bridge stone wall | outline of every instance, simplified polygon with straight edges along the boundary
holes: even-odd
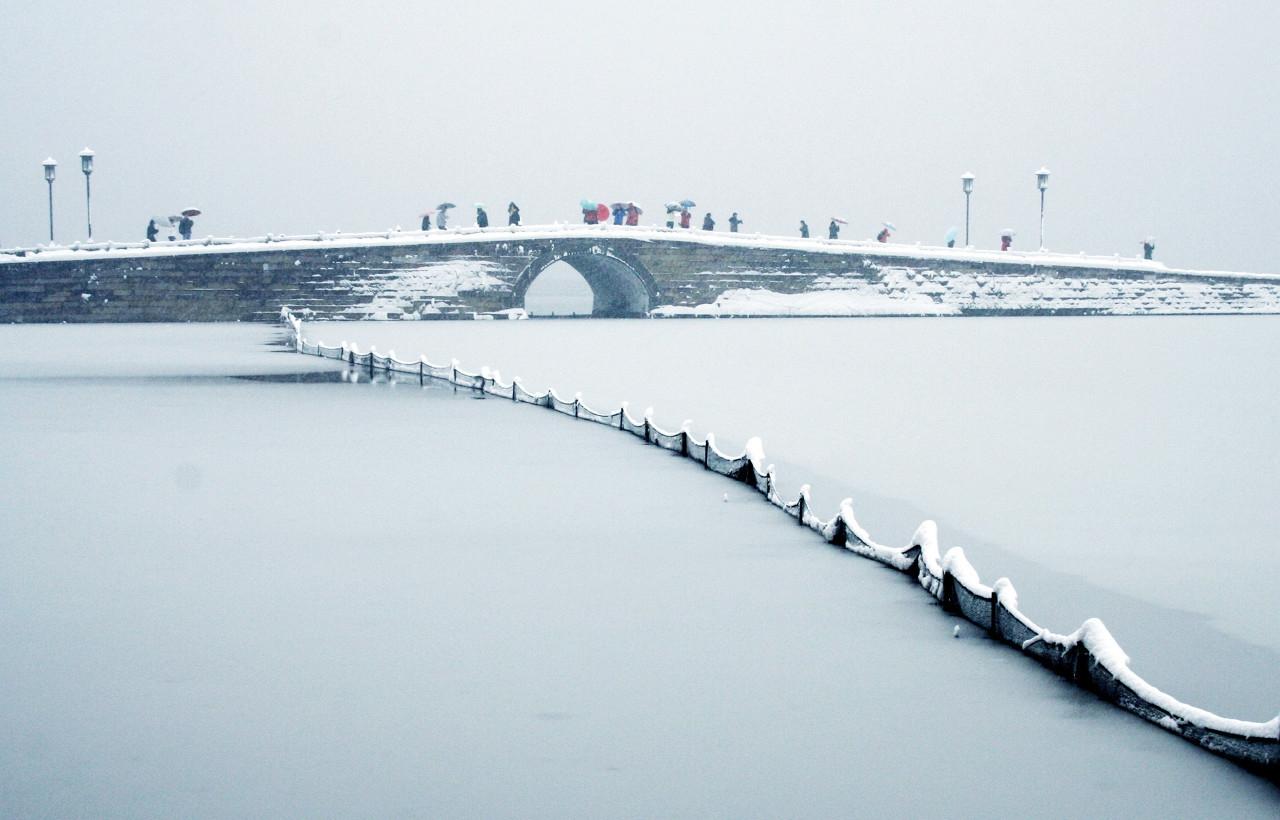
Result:
[[[0,322],[122,321],[273,321],[282,304],[315,318],[464,318],[521,307],[528,285],[551,261],[562,260],[581,271],[594,291],[598,315],[757,315],[778,314],[885,315],[1099,313],[1280,313],[1280,277],[1181,272],[1138,261],[1115,260],[1114,266],[1079,263],[1068,257],[912,250],[908,247],[756,238],[625,228],[461,234],[393,234],[365,240],[260,242],[226,247],[199,244],[120,250],[61,250],[23,256],[0,255]]]

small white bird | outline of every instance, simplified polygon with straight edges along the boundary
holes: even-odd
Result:
[[[957,623],[953,628],[952,634],[954,638],[958,638],[961,632],[961,628]]]

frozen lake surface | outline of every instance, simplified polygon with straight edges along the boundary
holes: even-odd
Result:
[[[1134,670],[1179,698],[1221,713],[1254,720],[1270,719],[1280,704],[1280,603],[1274,581],[1280,574],[1280,431],[1273,416],[1280,397],[1280,317],[1054,318],[962,319],[494,322],[309,324],[309,338],[391,348],[402,358],[460,359],[465,366],[491,365],[536,391],[547,386],[610,409],[628,399],[635,413],[654,405],[659,423],[672,430],[691,417],[697,431],[713,430],[724,449],[737,452],[748,436],[761,435],[785,489],[811,482],[818,513],[829,517],[846,495],[873,536],[887,544],[904,544],[924,517],[938,520],[943,547],[961,545],[988,583],[1003,575],[1016,582],[1024,610],[1048,627],[1069,632],[1088,617],[1101,617],[1132,657]]]
[[[414,385],[352,383],[331,363],[282,352],[270,327],[226,326],[0,328],[8,358],[0,367],[0,495],[0,816],[389,816],[477,817],[979,815],[1061,816],[1066,805],[1090,814],[1274,817],[1277,788],[1082,692],[967,627],[953,640],[951,619],[904,577],[826,545],[742,488],[613,432],[508,403]],[[528,323],[431,326],[450,351],[495,338],[523,358],[543,343],[592,362],[591,343],[633,345],[648,326],[677,331],[693,323]],[[604,391],[642,375],[661,391],[663,367],[621,375],[604,359],[572,383],[600,374]],[[726,327],[740,340],[761,324],[705,322],[705,334]],[[767,370],[753,388],[770,391],[778,373]],[[12,351],[38,349],[36,364]]]

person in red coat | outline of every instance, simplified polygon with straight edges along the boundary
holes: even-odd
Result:
[[[596,208],[591,208],[589,209],[583,208],[583,220],[585,224],[592,224],[590,225],[598,224],[598,213]]]
[[[680,220],[680,227],[686,229],[690,228],[691,222],[691,213],[687,208],[681,209]]]
[[[886,243],[890,235],[889,229],[885,226],[876,237],[877,241],[882,243]]]
[[[625,225],[630,226],[638,226],[638,221],[640,213],[638,207],[633,203],[630,202],[626,210]]]
[[[1013,238],[1012,233],[1007,232],[1001,234],[1001,251],[1006,251],[1010,248]]]

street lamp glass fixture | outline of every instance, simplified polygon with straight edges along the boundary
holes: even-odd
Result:
[[[50,157],[43,162],[44,174],[46,181],[51,183],[55,180],[57,161]]]
[[[963,192],[967,194],[972,194],[975,177],[971,172],[967,172],[961,176]]]
[[[93,168],[93,164],[95,153],[90,148],[86,147],[79,155],[81,162],[81,166],[82,172],[86,175],[92,174]]]
[[[1036,172],[1038,190],[1044,191],[1047,188],[1050,170],[1043,166]]]

